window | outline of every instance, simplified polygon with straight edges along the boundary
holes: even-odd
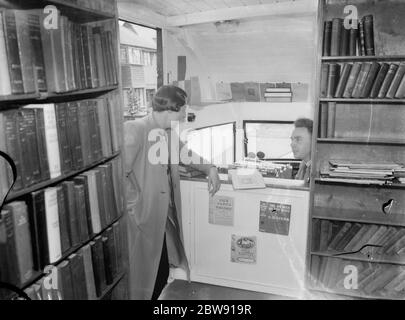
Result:
[[[142,64],[141,57],[141,51],[139,49],[133,48],[128,48],[129,50],[129,63],[132,64]]]
[[[294,157],[290,145],[290,140],[291,134],[294,128],[294,122],[253,121],[245,121],[243,122],[245,137],[245,155],[246,157],[250,154],[248,153],[257,155],[258,152],[264,152],[264,159],[294,159]]]
[[[127,47],[121,46],[120,50],[121,54],[121,63],[123,64],[127,64],[128,62],[128,52]]]
[[[144,51],[143,53],[144,65],[147,66],[151,65],[151,54],[150,52]]]
[[[230,123],[198,129],[190,132],[187,138],[188,144],[188,148],[192,150],[207,160],[219,167],[228,167],[228,165],[233,164],[235,160],[235,123]]]

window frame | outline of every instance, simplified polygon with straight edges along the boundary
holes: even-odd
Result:
[[[199,131],[205,129],[223,126],[226,125],[232,124],[233,136],[233,161],[235,164],[236,158],[236,121],[232,121],[234,122],[229,122],[217,124],[215,125],[207,126],[196,128],[192,128],[191,127],[192,131]],[[212,142],[211,144],[211,155],[212,153]],[[211,134],[211,140],[212,138],[212,132]],[[212,161],[212,159],[209,160]],[[188,144],[188,141],[187,142]]]
[[[259,124],[264,124],[262,123],[269,124],[294,124],[294,121],[290,121],[272,120],[244,120],[243,123],[243,136],[244,138],[243,143],[244,147],[243,148],[244,152],[244,156],[246,159],[248,152],[247,153],[248,148],[248,141],[247,136],[246,125],[250,123]],[[298,159],[292,158],[265,158],[262,160],[267,161],[287,161],[287,162],[291,161],[295,161]]]

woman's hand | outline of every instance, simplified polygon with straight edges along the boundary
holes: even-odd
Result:
[[[216,167],[211,167],[208,176],[208,190],[211,196],[214,196],[216,193],[220,188],[221,184],[217,169]]]

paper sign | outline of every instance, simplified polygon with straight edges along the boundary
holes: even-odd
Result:
[[[232,235],[231,252],[231,262],[240,263],[255,264],[257,259],[257,241],[256,236],[242,236]]]
[[[228,226],[233,226],[234,222],[234,198],[226,196],[214,196],[210,197],[209,204],[209,223],[214,224]]]
[[[291,207],[291,205],[270,202],[260,201],[260,212],[259,231],[264,232],[277,234],[284,235],[288,235],[289,233]]]

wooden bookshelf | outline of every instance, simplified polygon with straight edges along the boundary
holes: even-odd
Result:
[[[374,22],[374,39],[375,55],[365,56],[325,56],[323,44],[324,38],[324,23],[335,18],[342,18],[346,16],[343,11],[345,4],[338,1],[323,0],[318,3],[318,37],[317,92],[313,140],[310,207],[311,216],[308,260],[308,288],[313,291],[349,297],[371,299],[396,299],[400,296],[393,291],[388,293],[381,285],[381,281],[374,283],[375,278],[369,278],[365,285],[377,286],[372,295],[360,290],[342,290],[329,282],[330,287],[324,287],[321,282],[334,277],[344,278],[342,265],[353,263],[371,263],[372,268],[382,266],[381,274],[386,271],[390,281],[399,274],[395,266],[405,266],[405,258],[398,255],[373,254],[369,257],[360,253],[340,255],[342,251],[318,252],[312,248],[317,248],[315,241],[320,241],[320,229],[315,228],[314,222],[327,220],[333,222],[349,222],[353,224],[387,226],[401,228],[405,227],[405,215],[403,211],[403,202],[405,198],[405,184],[396,183],[382,184],[376,183],[364,184],[355,182],[335,181],[331,179],[320,178],[320,172],[329,168],[329,159],[380,163],[391,162],[403,164],[403,151],[405,144],[404,136],[400,131],[405,124],[405,110],[402,106],[405,99],[339,98],[324,98],[325,83],[322,78],[322,65],[326,63],[336,63],[342,65],[346,63],[363,62],[381,62],[402,63],[405,59],[405,47],[400,39],[403,35],[405,23],[395,20],[405,12],[405,4],[400,1],[391,1],[389,10],[381,10],[387,6],[386,0],[378,3],[355,0],[351,3],[357,7],[359,18],[373,14]],[[311,267],[315,257],[333,258],[338,259],[322,263],[320,268],[311,275]],[[387,214],[382,211],[388,200],[393,200],[392,210]],[[329,242],[340,230],[327,234]],[[381,29],[388,30],[386,34],[378,33]],[[331,227],[342,228],[337,223]],[[341,41],[334,45],[341,46]],[[316,282],[312,280],[315,274]],[[322,108],[327,107],[327,112]]]
[[[76,80],[76,85],[68,84],[62,87],[71,89],[77,87],[88,88],[98,83],[102,83],[102,85],[94,88],[70,91],[60,93],[52,92],[59,89],[51,89],[50,82],[47,77],[48,92],[38,92],[30,94],[17,94],[0,96],[0,111],[4,111],[10,109],[16,109],[27,104],[39,104],[58,103],[80,101],[90,99],[110,99],[110,103],[106,108],[112,108],[111,112],[107,115],[103,115],[103,124],[97,115],[96,106],[94,110],[89,110],[89,122],[85,121],[90,128],[90,120],[99,121],[96,125],[92,125],[92,131],[88,130],[89,139],[88,144],[94,143],[96,139],[101,140],[101,137],[94,138],[96,134],[101,134],[97,131],[97,126],[106,128],[113,130],[116,135],[111,134],[111,145],[111,149],[90,150],[92,157],[97,153],[109,154],[111,151],[106,153],[105,150],[114,150],[110,156],[102,158],[78,170],[72,171],[59,177],[38,183],[18,191],[10,193],[5,202],[9,204],[14,201],[20,200],[24,201],[30,193],[38,191],[61,184],[63,182],[95,168],[99,166],[113,161],[120,162],[118,173],[117,186],[119,189],[117,196],[117,202],[120,202],[117,209],[117,213],[118,217],[111,221],[98,233],[94,235],[89,235],[88,239],[73,247],[66,251],[57,262],[52,265],[56,265],[67,259],[71,254],[78,253],[85,246],[98,237],[102,235],[117,222],[121,222],[123,218],[125,214],[125,195],[119,194],[122,190],[124,176],[123,171],[123,159],[121,151],[123,143],[123,115],[123,111],[121,91],[122,89],[120,82],[121,77],[119,64],[118,9],[116,0],[108,0],[107,6],[111,5],[111,10],[102,11],[84,7],[64,0],[14,0],[12,1],[3,1],[0,5],[0,9],[16,9],[21,10],[40,9],[44,8],[48,5],[54,5],[61,13],[61,15],[68,18],[63,25],[64,37],[71,37],[71,45],[66,41],[54,41],[61,43],[58,48],[50,47],[46,47],[47,42],[42,38],[46,32],[41,31],[42,47],[52,51],[53,62],[53,66],[63,64],[57,62],[56,56],[71,57],[71,59],[63,63],[65,81],[70,76]],[[118,230],[120,243],[117,239],[115,244],[121,246],[116,248],[122,253],[121,270],[122,272],[116,276],[112,284],[107,287],[100,298],[102,299],[111,292],[126,275],[126,238],[125,229],[122,223],[120,223]],[[94,38],[97,33],[100,37],[98,44],[107,49],[108,53],[102,52],[101,56],[96,54],[101,50],[95,50],[96,57],[91,58],[92,50],[84,48],[84,44],[82,32],[79,26],[75,26],[72,24],[87,24],[85,29],[90,30],[93,34],[86,39],[88,42],[87,46],[96,46]],[[93,71],[100,67],[104,68],[105,79],[100,77],[98,82],[92,80],[88,77],[84,80],[87,84],[83,85],[83,81],[78,85],[83,78],[84,70],[89,67]],[[34,270],[32,278],[20,287],[25,290],[44,276],[43,272]],[[74,55],[78,56],[82,52],[87,58],[75,60]],[[85,60],[83,64],[75,65],[74,61]],[[24,47],[16,53],[22,56],[25,47]],[[60,139],[59,129],[60,123],[57,122],[58,139]],[[66,229],[71,229],[66,225],[73,222],[65,221],[65,225]],[[73,147],[66,141],[64,146],[69,145],[69,149]],[[45,61],[47,56],[43,51],[42,55]],[[48,72],[48,65],[45,63],[43,66]],[[61,40],[54,34],[52,40],[56,39]],[[119,115],[116,119],[111,116],[111,114]],[[60,55],[54,53],[60,48]],[[30,225],[30,233],[35,229]],[[94,28],[101,26],[101,31]],[[76,47],[82,45],[81,51]],[[79,31],[75,31],[74,27],[78,27]],[[45,243],[41,243],[40,246],[48,245]],[[59,74],[59,80],[64,78]],[[24,164],[20,160],[20,166]],[[31,37],[29,41],[34,41]],[[80,40],[82,44],[76,42]],[[40,134],[35,131],[35,135]],[[23,156],[28,156],[22,152]],[[2,175],[0,179],[5,179]],[[79,143],[83,144],[82,139]],[[62,159],[62,152],[60,148],[61,156]],[[33,22],[38,24],[37,20]],[[30,244],[32,248],[35,245]],[[92,112],[93,118],[90,117]],[[87,117],[86,112],[83,113]],[[126,287],[122,290],[127,290]],[[103,192],[105,194],[105,188]]]

